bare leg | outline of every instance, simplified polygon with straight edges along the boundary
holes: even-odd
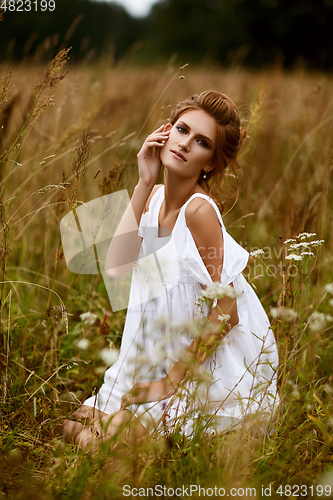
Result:
[[[101,418],[108,415],[107,414],[92,407],[83,405],[71,415],[70,419],[63,420],[62,429],[62,441],[66,443],[72,442],[74,443],[76,437],[84,428],[87,424],[96,419]]]
[[[147,434],[147,430],[132,413],[127,410],[121,410],[111,415],[105,415],[91,422],[91,424],[83,428],[76,436],[74,441],[79,447],[84,448],[98,445],[106,441],[110,440],[113,436],[118,435],[117,443],[122,444],[127,443],[136,444]]]
[[[106,414],[91,407],[84,406],[72,415],[77,419],[80,419],[83,423],[77,421],[69,420],[64,421],[62,430],[63,438],[63,442],[72,442],[82,448],[96,447],[103,442],[108,440],[113,436],[119,434],[119,443],[128,443],[135,444],[147,435],[147,430],[132,413],[127,410],[121,410],[111,415]]]

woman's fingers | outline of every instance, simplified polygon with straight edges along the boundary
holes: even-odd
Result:
[[[140,151],[137,156],[139,157],[137,158],[144,157],[146,158],[152,156],[152,151],[154,147],[159,149],[159,148],[163,147],[168,139],[169,135],[169,131],[165,133],[154,133],[147,137]]]
[[[120,405],[120,410],[124,410],[133,403],[130,402],[130,399],[125,399],[127,400],[123,400],[121,406]]]
[[[162,125],[146,138],[137,156],[138,160],[139,178],[148,185],[155,184],[158,178],[162,164],[160,158],[160,150],[165,144],[169,137],[169,130],[165,130],[166,125]]]
[[[127,408],[129,406],[136,403],[137,396],[133,396],[133,395],[130,390],[130,392],[124,394],[121,399],[122,401],[121,408],[119,409],[123,410]]]
[[[165,131],[164,130],[166,126],[167,125],[162,124],[164,125],[162,125],[153,132],[153,134],[157,133],[161,131]]]
[[[160,149],[156,149],[155,151],[155,155],[154,155],[157,160],[160,160],[160,151],[161,151]]]
[[[145,142],[147,143],[145,144],[154,143],[161,143],[158,145],[164,145],[166,141],[167,141],[169,136],[169,132],[165,132],[167,133],[157,134],[152,134],[149,136],[147,138]]]
[[[83,424],[67,419],[63,421],[62,428],[62,441],[65,443],[75,442],[76,437],[84,428]]]
[[[136,383],[131,390],[126,393],[122,396],[122,402],[121,409],[125,409],[129,406],[133,404],[138,404],[142,403],[146,401],[150,386],[150,384],[148,383],[143,382],[141,383]]]

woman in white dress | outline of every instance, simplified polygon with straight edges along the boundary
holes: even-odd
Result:
[[[211,432],[219,432],[240,425],[250,414],[260,416],[267,422],[274,413],[278,402],[276,375],[278,360],[276,344],[268,319],[256,295],[241,273],[247,264],[248,252],[238,245],[226,231],[218,208],[202,186],[209,186],[222,176],[227,166],[236,163],[237,154],[246,134],[240,125],[240,119],[234,103],[225,95],[215,91],[208,91],[187,98],[172,111],[170,122],[149,135],[138,154],[139,181],[115,235],[127,235],[126,239],[114,238],[108,252],[105,269],[110,278],[122,278],[133,267],[131,291],[119,359],[105,374],[104,382],[97,395],[86,400],[81,408],[63,423],[63,439],[84,446],[107,439],[119,433],[126,438],[143,436],[149,432],[169,432],[176,428],[190,437],[197,428]],[[156,185],[162,164],[164,168],[164,185]],[[197,300],[206,291],[206,301]]]

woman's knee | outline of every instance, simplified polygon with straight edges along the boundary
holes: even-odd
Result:
[[[63,421],[62,428],[62,437],[64,442],[68,442],[75,437],[75,435],[79,433],[83,428],[82,424],[69,419],[67,419]]]

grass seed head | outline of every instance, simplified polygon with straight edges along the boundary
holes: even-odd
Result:
[[[68,72],[63,73],[59,74],[64,66],[65,66],[69,58],[68,55],[70,48],[64,49],[59,52],[52,61],[48,70],[44,76],[40,81],[35,84],[34,89],[35,94],[39,94],[43,92],[47,88],[51,88],[55,86],[58,82],[64,79]]]

